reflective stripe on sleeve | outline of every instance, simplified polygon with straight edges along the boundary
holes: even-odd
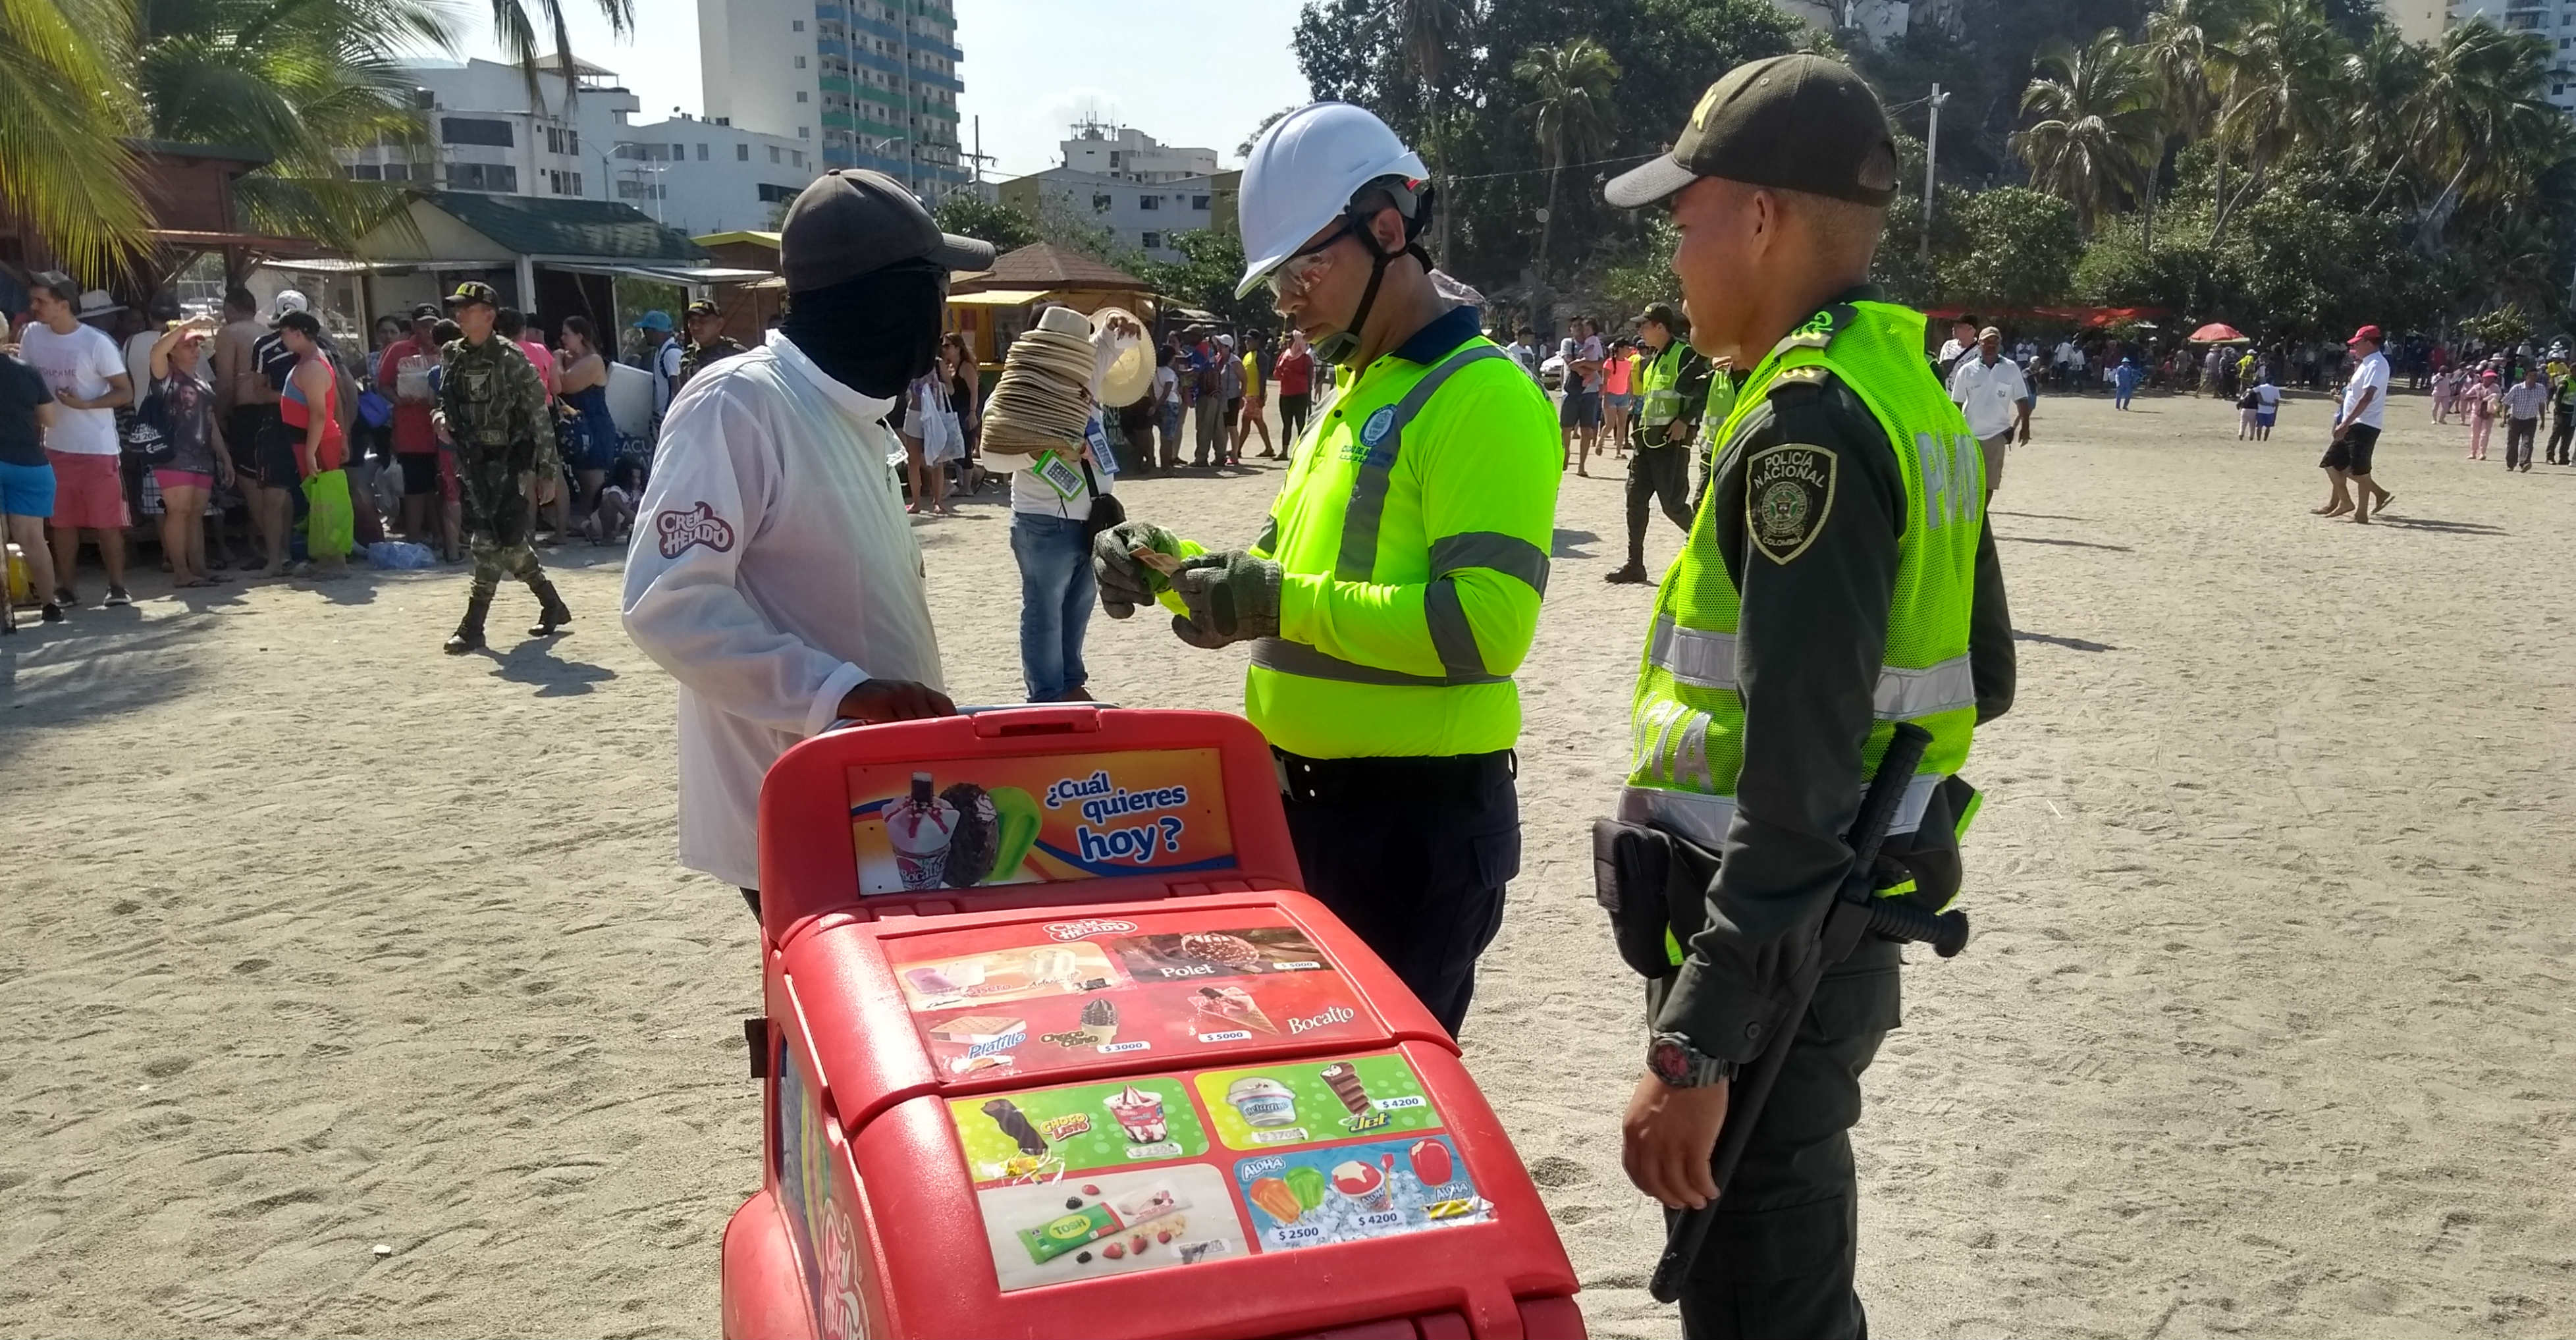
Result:
[[[1251,662],[1256,667],[1310,678],[1382,686],[1413,687],[1449,687],[1510,682],[1509,676],[1478,673],[1471,675],[1454,674],[1444,677],[1420,676],[1353,663],[1327,654],[1310,645],[1279,638],[1263,638],[1253,642]]]
[[[1883,667],[1873,690],[1873,712],[1878,720],[1907,720],[1975,706],[1974,670],[1964,654],[1921,669]],[[1677,682],[1697,687],[1737,691],[1736,635],[1679,626],[1669,615],[1660,615],[1654,625],[1649,650],[1650,663],[1671,673]]]
[[[1495,532],[1467,532],[1435,539],[1430,548],[1431,578],[1437,579],[1466,568],[1486,568],[1521,580],[1544,597],[1550,568],[1549,556],[1536,545],[1520,538]]]
[[[1432,643],[1453,680],[1481,678],[1485,675],[1485,664],[1454,582],[1443,579],[1429,583],[1425,593],[1425,618]]]

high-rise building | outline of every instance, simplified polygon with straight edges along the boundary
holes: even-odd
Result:
[[[2548,47],[2549,64],[2546,94],[2550,102],[2564,112],[2576,115],[2576,0],[2449,0],[2447,23],[2451,25],[2482,19],[2507,32],[2532,35],[2541,38]]]
[[[866,167],[886,173],[932,202],[969,181],[960,158],[957,97],[962,90],[954,13],[942,0],[698,0],[703,94],[707,119],[812,145],[824,167]]]

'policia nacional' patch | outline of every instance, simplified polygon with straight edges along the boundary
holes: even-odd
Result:
[[[1758,550],[1777,564],[1786,564],[1798,557],[1821,531],[1834,499],[1839,459],[1831,449],[1806,444],[1786,444],[1751,453],[1746,464],[1747,533]]]

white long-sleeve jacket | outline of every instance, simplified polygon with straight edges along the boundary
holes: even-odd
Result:
[[[682,864],[741,887],[757,887],[756,802],[766,770],[787,748],[831,723],[842,695],[870,676],[942,685],[940,657],[924,594],[920,555],[886,459],[901,446],[882,421],[894,402],[866,397],[833,380],[782,335],[764,347],[714,365],[691,380],[670,407],[631,541],[623,594],[623,624],[636,644],[679,681],[679,856]]]

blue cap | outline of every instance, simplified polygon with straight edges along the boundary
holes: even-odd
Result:
[[[657,309],[647,311],[633,325],[638,328],[650,331],[667,332],[673,329],[671,318],[663,311]]]

